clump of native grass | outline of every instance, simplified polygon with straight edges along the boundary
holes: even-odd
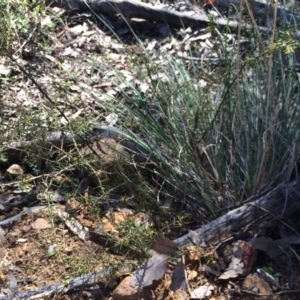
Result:
[[[203,74],[202,66],[192,63],[188,68],[186,62],[164,55],[158,63],[153,62],[146,54],[137,59],[136,70],[144,84],[150,87],[145,91],[141,91],[140,86],[133,84],[120,74],[117,85],[125,99],[125,105],[132,117],[145,145],[159,163],[155,171],[163,178],[165,185],[173,187],[172,192],[181,201],[209,217],[215,216],[220,205],[227,207],[240,202],[251,196],[283,182],[287,182],[297,176],[297,158],[299,153],[300,123],[299,118],[300,108],[299,79],[295,69],[296,57],[294,53],[285,53],[281,41],[273,36],[272,40],[263,44],[261,38],[249,38],[252,49],[260,49],[242,56],[238,51],[238,38],[229,53],[225,42],[224,47],[224,62],[214,69],[209,71],[209,75],[215,79],[212,83]],[[142,140],[132,137],[138,144]]]
[[[1,38],[0,39],[0,48],[2,48],[7,47],[8,43],[8,39],[10,30],[10,17],[9,19],[10,7],[6,0],[1,0],[0,3],[0,26],[2,34]]]
[[[0,45],[1,50],[5,49],[9,46],[11,51],[14,53],[18,51],[22,52],[24,47],[27,50],[35,36],[36,29],[33,24],[39,23],[40,20],[38,19],[39,15],[44,9],[44,1],[40,1],[36,0],[29,2],[28,1],[16,0],[10,1],[0,0],[0,26],[1,30]]]

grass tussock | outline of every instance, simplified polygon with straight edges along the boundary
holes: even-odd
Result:
[[[136,120],[135,124],[143,138],[132,137],[138,143],[143,142],[161,164],[157,171],[164,180],[173,187],[173,193],[179,192],[179,200],[207,215],[214,216],[220,205],[227,207],[280,183],[292,180],[297,176],[297,159],[299,152],[299,81],[295,68],[297,56],[293,53],[282,53],[282,39],[275,46],[263,54],[258,53],[248,54],[242,58],[234,53],[227,57],[226,64],[214,70],[215,84],[203,77],[203,69],[201,65],[193,64],[189,67],[181,60],[164,57],[164,63],[156,65],[148,62],[147,57],[142,60],[147,63],[139,67],[139,72],[145,71],[142,77],[149,86],[147,93],[141,91],[120,75],[117,86],[122,90],[127,108]]]

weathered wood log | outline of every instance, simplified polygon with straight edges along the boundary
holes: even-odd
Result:
[[[53,147],[61,149],[67,149],[74,145],[74,141],[79,144],[83,144],[87,142],[82,138],[74,137],[72,133],[60,131],[56,131],[52,132],[48,132],[44,140],[38,139],[33,139],[30,141],[25,140],[19,141],[13,141],[2,145],[0,152],[2,154],[7,158],[7,163],[10,164],[17,162],[23,159],[26,155],[28,151],[26,150],[31,146],[38,145],[43,148],[49,151]]]
[[[22,160],[27,154],[29,147],[35,147],[36,144],[45,149],[45,154],[48,150],[50,154],[51,148],[68,150],[76,145],[81,147],[87,146],[93,151],[93,142],[96,141],[100,141],[102,138],[115,140],[120,146],[116,150],[131,158],[136,162],[143,163],[151,161],[155,157],[146,149],[146,145],[141,138],[136,135],[129,133],[122,129],[112,126],[107,126],[99,124],[93,125],[93,132],[86,132],[86,134],[81,136],[76,136],[69,132],[56,131],[47,133],[45,140],[35,139],[31,141],[14,141],[4,145],[0,151],[7,159],[8,164],[16,163]],[[95,155],[98,151],[94,151]]]
[[[269,227],[274,225],[279,220],[284,217],[289,217],[291,214],[300,209],[300,178],[292,183],[281,184],[264,195],[259,197],[252,201],[238,208],[233,210],[226,214],[194,231],[191,231],[187,234],[173,241],[180,247],[186,246],[191,244],[202,245],[208,243],[220,241],[225,238],[243,229],[249,229],[253,226]]]
[[[213,20],[206,15],[205,12],[198,12],[194,14],[178,12],[160,7],[151,5],[135,0],[55,0],[50,3],[60,6],[81,10],[91,9],[94,13],[111,14],[118,14],[122,16],[126,19],[138,18],[158,22],[165,22],[170,25],[184,28],[189,27],[196,28],[194,27],[204,26],[213,21],[215,24],[223,26],[249,28],[253,28],[252,24],[241,24],[241,22],[235,21],[229,21],[223,18],[217,18]],[[272,19],[273,16],[273,9],[265,4],[257,2],[253,2],[252,6],[255,17],[260,18],[267,16]],[[295,23],[300,19],[298,15],[281,8],[278,8],[277,13],[278,18],[283,19],[286,21]],[[221,6],[227,8],[233,5],[239,6],[240,0],[216,0],[211,2]],[[268,31],[268,27],[257,27],[262,31]]]
[[[72,292],[85,291],[92,287],[96,286],[98,284],[102,284],[103,288],[97,288],[98,293],[107,296],[109,289],[104,283],[108,280],[113,273],[112,268],[104,268],[91,273],[86,275],[82,275],[70,280],[67,285],[58,283],[42,287],[35,290],[17,293],[16,297],[19,299],[44,299],[47,297],[57,294],[64,294]],[[0,294],[0,300],[10,300],[12,299],[11,295],[5,296],[7,295]],[[98,295],[99,298],[102,295]]]

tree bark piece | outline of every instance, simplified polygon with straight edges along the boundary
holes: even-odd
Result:
[[[275,224],[280,218],[290,216],[291,214],[300,209],[300,178],[292,183],[281,184],[264,195],[258,196],[255,200],[244,205],[239,208],[233,210],[208,224],[203,226],[195,231],[191,231],[187,234],[173,241],[180,247],[181,247],[193,244],[200,245],[204,245],[208,243],[220,241],[236,232],[240,231],[243,227],[245,231],[253,227],[269,227]]]

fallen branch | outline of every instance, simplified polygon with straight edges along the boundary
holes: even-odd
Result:
[[[35,299],[44,299],[47,297],[57,294],[64,294],[72,292],[85,291],[91,287],[95,287],[96,285],[101,283],[105,287],[101,288],[97,288],[98,295],[102,291],[102,295],[107,296],[103,294],[108,294],[109,290],[103,283],[107,281],[113,273],[111,268],[104,268],[91,273],[86,275],[82,275],[70,280],[67,284],[59,284],[61,283],[41,287],[35,290],[18,293],[17,296],[18,299],[28,299],[26,300]],[[6,296],[0,293],[0,300],[10,300],[12,299],[10,295]]]
[[[254,27],[250,24],[243,24],[239,21],[232,21],[222,18],[213,19],[208,17],[205,12],[192,14],[179,12],[163,8],[158,6],[154,6],[135,0],[55,0],[50,2],[61,7],[70,7],[75,10],[84,10],[89,9],[96,13],[109,14],[118,14],[128,20],[135,18],[143,19],[156,22],[165,22],[170,25],[182,27],[191,27],[193,28],[208,25],[206,24],[212,22],[215,24],[223,26],[236,27],[240,26],[245,29]],[[270,20],[273,16],[273,8],[258,2],[254,2],[252,7],[254,15],[258,18],[266,17]],[[277,13],[279,19],[294,24],[300,19],[299,15],[290,12],[279,7]],[[220,1],[212,1],[222,7],[228,8],[233,4],[239,7],[239,0],[218,0]],[[257,27],[262,31],[269,31],[268,27]]]
[[[250,202],[239,208],[233,210],[208,224],[205,225],[195,231],[191,231],[187,234],[173,241],[180,247],[181,247],[193,244],[200,245],[204,245],[208,243],[219,241],[239,231],[244,227],[244,231],[250,229],[252,225],[257,226],[262,225],[266,227],[271,226],[283,217],[287,217],[296,211],[300,209],[300,179],[299,179],[291,183],[285,184],[281,184],[266,194],[258,197],[257,200]]]

